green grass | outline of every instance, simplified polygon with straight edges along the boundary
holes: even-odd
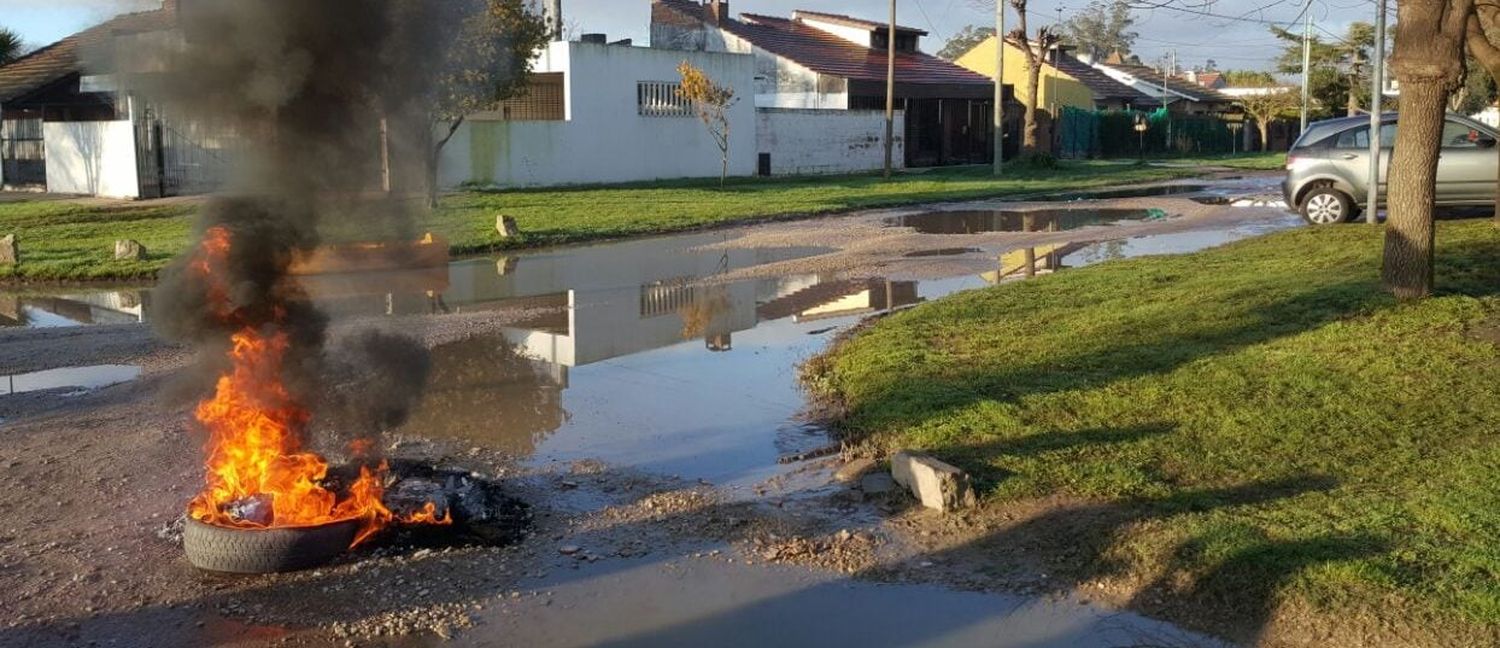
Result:
[[[427,228],[447,237],[456,253],[518,247],[532,247],[607,238],[673,232],[740,221],[907,204],[1062,191],[1182,177],[1196,173],[1194,169],[1145,167],[1095,162],[1075,162],[1047,171],[1014,164],[999,181],[980,168],[943,169],[922,173],[902,173],[889,183],[873,175],[779,179],[733,178],[723,190],[713,181],[686,181],[493,192],[461,192],[444,197],[439,208],[428,216]],[[193,206],[180,204],[169,206],[138,205],[86,206],[70,201],[0,202],[0,234],[18,233],[24,255],[19,266],[0,266],[0,280],[75,280],[145,278],[153,275],[189,244]],[[147,261],[119,263],[111,258],[115,239],[139,239],[149,250]],[[498,214],[516,217],[523,236],[502,240],[493,228]]]
[[[1269,153],[1254,153],[1198,157],[1175,160],[1179,162],[1184,162],[1207,166],[1213,166],[1244,170],[1258,170],[1267,171],[1284,169],[1286,156],[1285,152],[1273,152]]]
[[[1408,305],[1394,304],[1377,282],[1382,230],[1361,226],[1295,230],[1188,255],[1122,260],[1006,286],[962,293],[881,320],[807,364],[808,385],[842,406],[844,432],[877,447],[927,449],[975,474],[988,509],[1001,510],[1060,499],[1081,504],[1052,511],[1030,526],[1053,533],[1053,543],[1034,550],[1073,583],[1108,574],[1132,576],[1155,591],[1240,622],[1269,615],[1279,602],[1294,600],[1331,613],[1357,611],[1387,619],[1446,620],[1467,627],[1500,625],[1500,280],[1500,232],[1484,220],[1439,223],[1439,297]],[[1008,555],[1018,543],[994,538],[996,556]]]

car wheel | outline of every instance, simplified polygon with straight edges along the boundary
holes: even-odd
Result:
[[[1312,190],[1304,199],[1301,206],[1300,213],[1307,222],[1314,225],[1331,225],[1345,222],[1353,215],[1354,207],[1351,198],[1342,192],[1330,187],[1319,187]]]

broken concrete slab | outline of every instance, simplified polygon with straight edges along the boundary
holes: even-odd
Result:
[[[15,234],[9,234],[0,238],[0,265],[9,265],[18,263],[20,254],[18,243]]]
[[[892,457],[891,464],[892,476],[896,482],[907,489],[926,507],[946,512],[977,505],[977,498],[969,476],[958,468],[925,454],[903,451]]]
[[[876,461],[871,458],[857,458],[845,464],[838,469],[833,476],[835,480],[840,483],[853,483],[858,481],[869,472],[875,469],[876,465]]]
[[[144,260],[147,256],[147,250],[142,244],[134,240],[126,239],[115,241],[114,248],[114,258],[117,260]]]
[[[516,221],[514,217],[503,215],[497,215],[496,220],[496,229],[502,238],[509,238],[519,236],[520,232]]]

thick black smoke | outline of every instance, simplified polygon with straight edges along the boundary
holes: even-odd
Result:
[[[399,424],[426,380],[428,359],[418,343],[387,335],[355,337],[349,352],[336,359],[324,350],[327,322],[289,272],[296,259],[324,243],[350,239],[412,240],[418,235],[416,202],[403,199],[404,178],[419,178],[431,128],[425,111],[456,28],[474,3],[418,0],[169,0],[161,11],[170,13],[178,28],[152,37],[120,37],[114,51],[124,84],[139,103],[171,128],[223,143],[233,167],[225,189],[202,208],[197,231],[228,230],[231,247],[220,272],[206,277],[190,252],[166,271],[153,310],[158,329],[167,338],[199,345],[204,359],[203,388],[223,369],[230,336],[247,327],[285,331],[290,341],[284,378],[290,390],[327,423],[378,428]],[[395,192],[382,191],[382,132],[385,137]],[[350,394],[401,396],[370,401]],[[363,438],[381,430],[364,428],[349,435]],[[326,412],[315,411],[320,401],[328,405]],[[349,383],[363,379],[368,389]]]

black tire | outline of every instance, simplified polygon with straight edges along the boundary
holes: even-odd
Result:
[[[183,545],[189,562],[200,569],[217,572],[251,574],[294,571],[314,567],[328,562],[346,550],[353,542],[360,527],[361,520],[347,520],[318,526],[265,529],[242,529],[214,526],[189,518],[183,531]]]
[[[1332,225],[1346,222],[1355,216],[1356,209],[1352,199],[1346,194],[1330,186],[1320,186],[1312,189],[1304,196],[1298,211],[1307,223],[1315,226]]]

